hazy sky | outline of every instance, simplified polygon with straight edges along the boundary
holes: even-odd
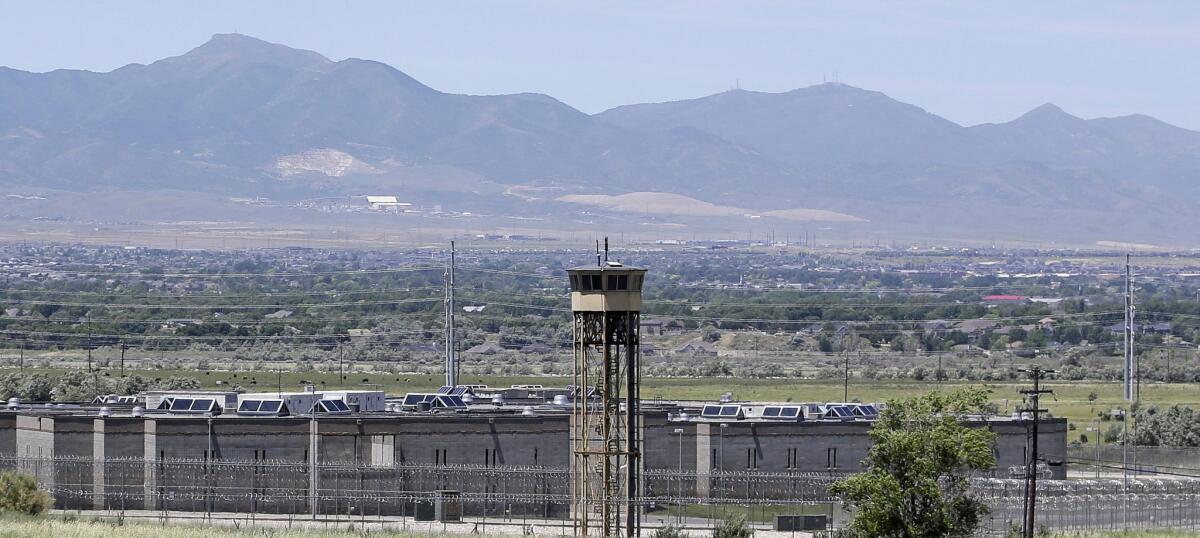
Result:
[[[843,83],[881,91],[963,124],[1006,121],[1048,100],[1083,118],[1142,112],[1181,126],[1200,128],[1200,2],[1029,1],[1025,2],[911,1],[864,2],[740,1],[565,2],[561,1],[400,2],[396,1],[55,1],[5,2],[0,24],[0,65],[35,71],[70,68],[107,71],[131,62],[145,63],[197,47],[215,33],[237,32],[321,53],[336,60],[352,56],[383,61],[440,90],[461,93],[544,92],[589,113],[621,104],[698,97],[734,87],[780,92],[817,83],[836,74]]]

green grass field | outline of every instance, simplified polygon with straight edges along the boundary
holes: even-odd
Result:
[[[227,388],[237,385],[254,392],[295,391],[308,383],[323,388],[375,388],[385,390],[391,395],[435,390],[442,382],[442,376],[413,374],[390,374],[382,372],[356,372],[347,374],[345,382],[339,382],[337,372],[255,371],[201,371],[174,369],[155,370],[126,370],[129,375],[137,374],[150,379],[184,376],[198,378],[208,389]],[[643,379],[642,396],[649,399],[714,400],[731,391],[736,399],[752,401],[841,401],[844,397],[842,380],[835,379],[667,378],[647,377]],[[1076,440],[1092,426],[1099,413],[1124,405],[1120,383],[1051,381],[1046,384],[1056,393],[1043,399],[1043,405],[1056,416],[1068,418],[1076,429],[1070,433],[1070,440]],[[862,401],[882,401],[910,396],[932,390],[949,390],[969,386],[982,386],[992,391],[992,398],[1002,413],[1010,412],[1021,404],[1019,390],[1027,386],[1023,382],[977,383],[901,380],[868,380],[851,378],[848,397]],[[1163,405],[1178,404],[1200,407],[1200,385],[1144,383],[1142,387],[1142,403]],[[463,375],[462,383],[480,383],[495,387],[504,387],[516,384],[542,384],[548,386],[564,386],[570,383],[570,377]],[[39,369],[27,368],[25,372],[43,372],[54,376],[63,372],[61,368]],[[119,376],[119,370],[108,368],[98,375]]]

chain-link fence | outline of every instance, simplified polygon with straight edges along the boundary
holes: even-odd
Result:
[[[68,510],[98,510],[115,514],[220,513],[307,518],[348,518],[376,521],[530,521],[570,533],[569,471],[565,468],[450,465],[369,465],[350,463],[305,463],[273,461],[98,459],[61,457],[47,458],[0,456],[0,467],[32,474],[55,499],[55,507]],[[653,469],[644,472],[642,494],[637,500],[647,527],[671,524],[703,528],[728,515],[738,514],[759,527],[769,526],[778,515],[826,515],[836,528],[849,519],[827,488],[842,476],[829,473],[735,471],[706,473]],[[1054,530],[1200,528],[1200,480],[1181,477],[1134,477],[1038,481],[1038,525]],[[1023,479],[972,479],[972,492],[992,507],[983,532],[999,536],[1021,522],[1026,490]]]

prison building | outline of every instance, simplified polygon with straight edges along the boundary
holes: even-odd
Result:
[[[590,393],[587,389],[524,389],[518,405],[491,398],[420,393],[403,398],[444,404],[404,406],[394,400],[384,405],[385,411],[361,411],[363,405],[378,407],[378,395],[365,390],[356,410],[335,392],[265,393],[226,396],[209,393],[160,394],[157,409],[82,406],[10,405],[0,412],[0,466],[29,473],[54,495],[57,508],[148,509],[155,510],[412,515],[438,491],[455,491],[472,500],[463,504],[464,515],[517,514],[555,518],[569,512],[570,398]],[[699,497],[783,499],[824,496],[823,486],[846,473],[858,471],[872,443],[868,434],[878,407],[868,404],[811,403],[681,402],[642,401],[643,488],[645,496],[682,495]],[[1022,416],[977,417],[968,423],[997,433],[995,477],[1010,478],[1024,469],[1030,421]],[[1039,439],[1041,452],[1048,461],[1064,461],[1066,454],[1066,420],[1052,417],[1041,421]],[[1049,466],[1046,478],[1065,478],[1065,467]],[[527,392],[539,390],[551,399],[540,401]]]

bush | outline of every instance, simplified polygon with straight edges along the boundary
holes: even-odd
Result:
[[[38,489],[35,479],[31,476],[10,471],[0,473],[0,512],[27,515],[41,515],[48,511],[53,503],[52,498],[45,492]]]
[[[656,530],[653,534],[653,538],[685,538],[685,536],[681,530],[681,529],[671,525],[667,525]]]
[[[753,530],[748,527],[744,516],[736,516],[724,520],[713,530],[713,538],[750,538],[753,534]]]

